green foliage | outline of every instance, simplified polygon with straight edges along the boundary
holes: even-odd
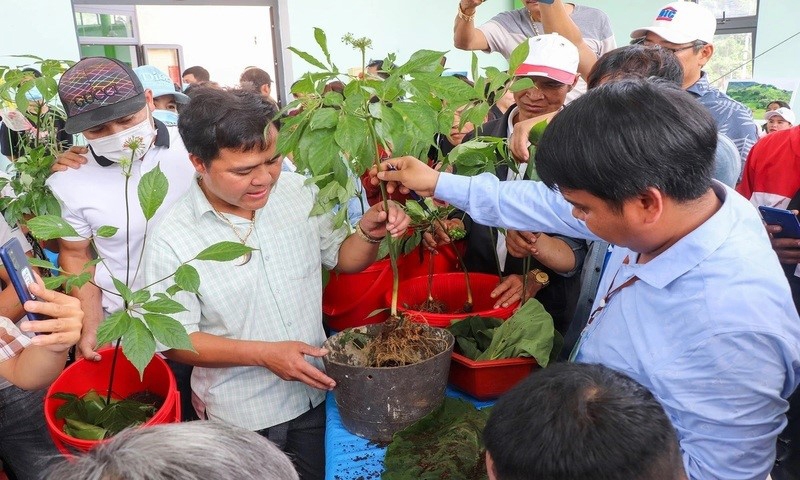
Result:
[[[146,220],[151,220],[163,202],[166,197],[168,189],[168,180],[161,170],[159,165],[155,165],[157,166],[143,175],[138,186],[138,197],[142,211]]]
[[[791,98],[791,91],[781,89],[772,85],[755,82],[731,82],[728,86],[726,93],[732,98],[738,101],[748,107],[754,112],[760,112],[760,116],[755,118],[762,118],[768,104],[779,99],[788,103]]]
[[[110,437],[129,427],[142,424],[152,417],[156,410],[154,405],[130,399],[112,399],[108,402],[94,390],[90,391],[81,397],[73,394],[61,393],[56,393],[51,397],[66,401],[56,410],[56,418],[65,420],[64,432],[73,437],[85,440],[102,440]]]

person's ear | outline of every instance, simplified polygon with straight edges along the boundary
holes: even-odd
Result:
[[[270,96],[271,88],[269,84],[264,84],[260,87],[260,91],[261,95],[266,96]]]
[[[633,202],[634,209],[634,213],[637,217],[640,223],[647,224],[652,224],[657,222],[661,217],[663,213],[665,200],[663,192],[654,187],[650,187],[635,198]]]
[[[207,170],[203,161],[201,158],[189,152],[189,158],[195,169],[201,176],[207,173]]]
[[[485,460],[487,472],[489,480],[497,480],[497,475],[496,475],[494,462],[489,452],[486,450],[485,456]]]
[[[155,106],[153,98],[153,93],[151,89],[145,89],[145,97],[146,103],[150,112],[154,111],[155,110]]]
[[[698,59],[698,62],[701,67],[706,65],[713,55],[714,51],[714,46],[711,44],[705,44],[700,50],[697,55]]]

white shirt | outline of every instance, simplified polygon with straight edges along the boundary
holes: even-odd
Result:
[[[130,257],[128,262],[126,243],[126,220],[125,189],[126,180],[119,164],[104,167],[99,165],[90,153],[88,163],[78,169],[71,169],[53,174],[47,182],[62,207],[62,216],[77,232],[81,237],[64,239],[75,241],[87,239],[94,235],[100,227],[107,225],[120,228],[111,238],[96,237],[95,242],[99,255],[105,262],[97,264],[94,281],[101,287],[115,292],[112,276],[124,282],[130,271],[129,287],[134,291],[144,286],[142,272],[133,279],[142,252],[145,235],[146,222],[139,203],[137,189],[142,176],[158,165],[169,181],[169,188],[165,200],[146,228],[151,231],[173,203],[186,192],[194,176],[194,170],[176,127],[165,127],[161,124],[156,141],[141,161],[133,162],[128,189],[128,200],[130,215]],[[102,292],[102,305],[107,315],[122,308],[123,304],[121,297]],[[165,131],[169,134],[169,143],[165,146],[162,136]]]

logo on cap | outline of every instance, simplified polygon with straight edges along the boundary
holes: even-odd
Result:
[[[677,11],[676,9],[670,6],[665,8],[661,10],[656,19],[656,21],[672,21]]]

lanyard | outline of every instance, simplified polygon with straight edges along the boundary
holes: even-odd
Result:
[[[622,268],[622,264],[613,277],[608,291],[599,302],[597,307],[592,312],[587,322],[587,327],[597,318],[599,314],[608,304],[613,297],[622,290],[634,284],[634,283],[640,279],[635,275],[616,287],[612,288],[617,276]],[[577,343],[570,354],[569,359],[570,363],[574,361],[576,357],[584,338],[583,331]],[[629,262],[629,257],[626,256],[623,261],[623,265],[627,265]]]

